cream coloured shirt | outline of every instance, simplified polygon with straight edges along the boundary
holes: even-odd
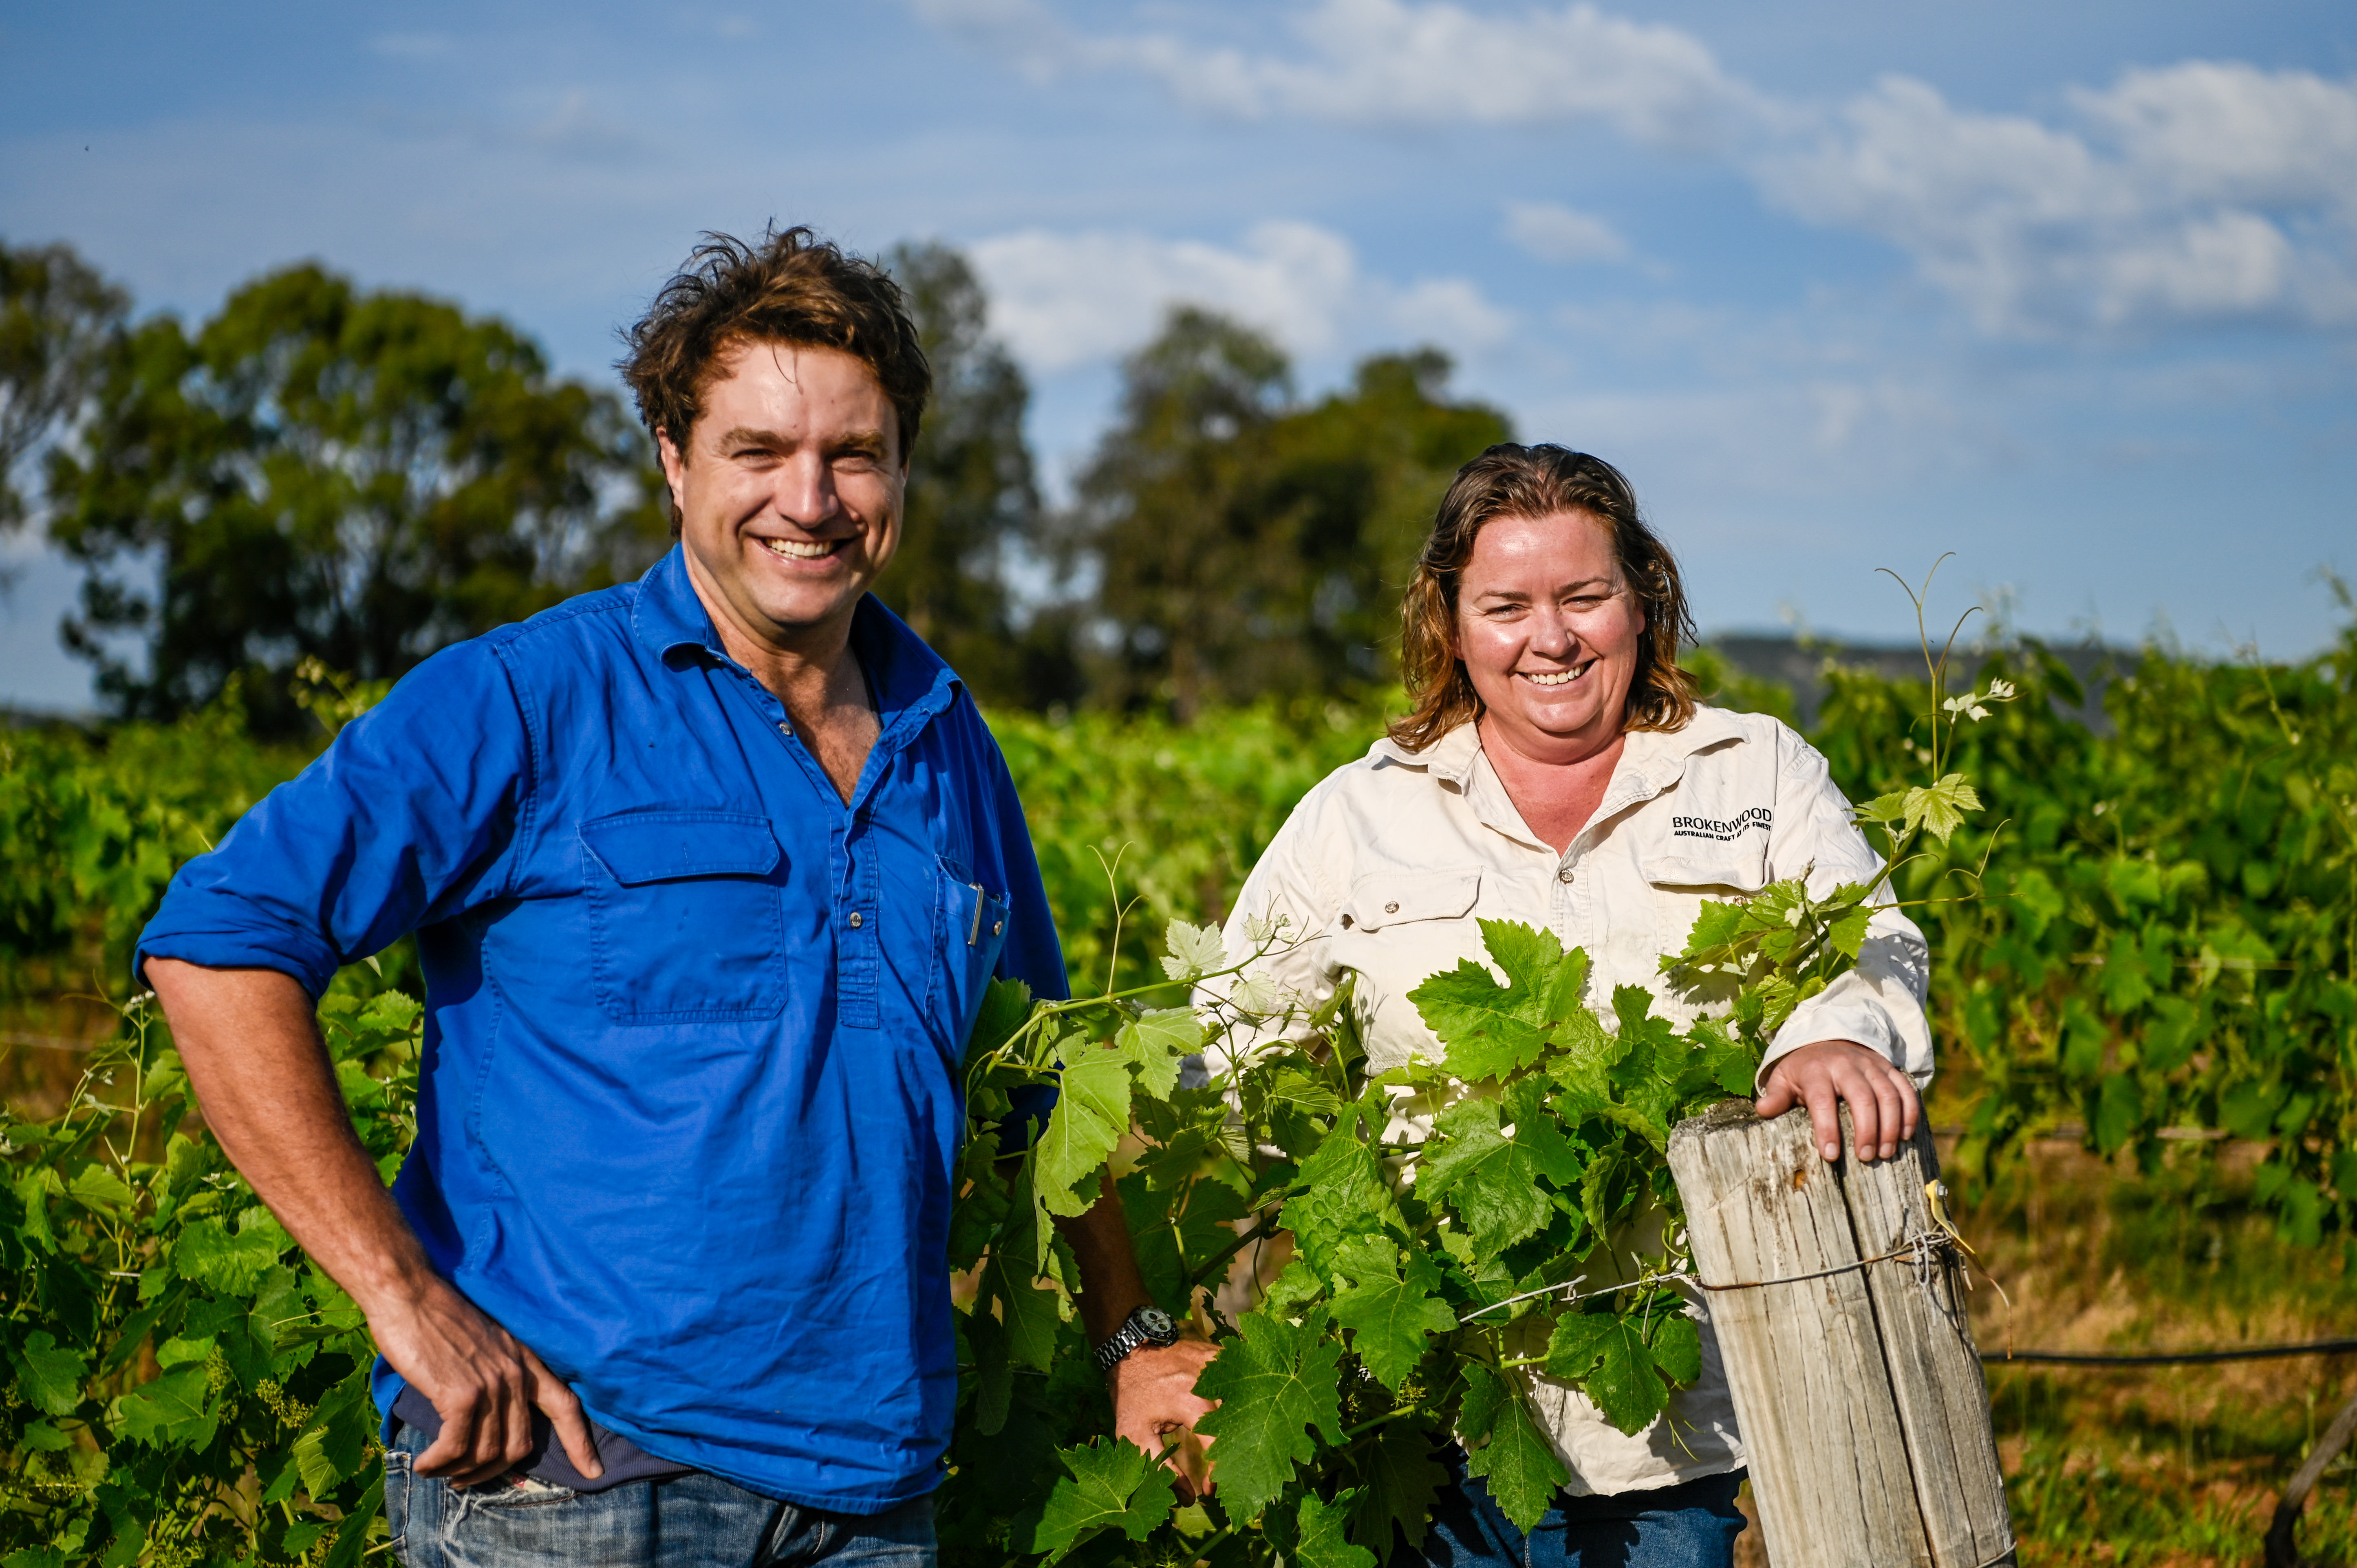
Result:
[[[1384,739],[1319,783],[1298,805],[1246,880],[1224,932],[1232,954],[1254,950],[1247,922],[1286,918],[1286,940],[1257,966],[1257,977],[1315,1005],[1330,997],[1346,972],[1357,976],[1352,998],[1372,1071],[1445,1054],[1406,995],[1426,977],[1468,959],[1485,961],[1480,918],[1516,920],[1545,929],[1590,955],[1589,1004],[1609,1019],[1613,989],[1636,983],[1656,995],[1656,1014],[1686,1024],[1705,1009],[1672,989],[1659,971],[1659,955],[1680,949],[1705,898],[1740,898],[1774,880],[1803,875],[1816,896],[1881,869],[1818,753],[1775,718],[1703,707],[1682,731],[1631,733],[1596,814],[1560,856],[1523,823],[1468,723],[1418,754]],[[1689,1307],[1703,1326],[1703,1374],[1649,1430],[1625,1437],[1575,1390],[1540,1378],[1534,1404],[1577,1494],[1646,1490],[1738,1468],[1745,1462],[1706,1307]],[[1797,1047],[1826,1038],[1861,1042],[1928,1086],[1933,1060],[1924,1006],[1929,953],[1920,930],[1896,908],[1883,908],[1873,918],[1858,964],[1796,1010],[1774,1039],[1760,1069]],[[1271,1043],[1287,1031],[1282,1019],[1234,1046]],[[1432,1105],[1402,1105],[1406,1126],[1427,1126]],[[1599,1250],[1589,1287],[1620,1279]],[[1634,1233],[1609,1250],[1618,1257],[1659,1240]]]

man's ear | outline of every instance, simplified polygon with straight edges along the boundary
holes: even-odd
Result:
[[[660,462],[675,511],[682,509],[683,475],[687,461],[684,452],[673,439],[667,429],[658,426],[654,432]]]

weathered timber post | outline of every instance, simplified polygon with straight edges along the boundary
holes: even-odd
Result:
[[[1861,1163],[1851,1149],[1835,1166],[1817,1155],[1805,1109],[1762,1122],[1744,1101],[1729,1101],[1674,1130],[1668,1157],[1684,1201],[1695,1268],[1706,1291],[1772,1568],[1980,1568],[2013,1562],[2013,1541],[1980,1365],[1963,1303],[1961,1266],[1939,1238],[1924,1187],[1937,1176],[1937,1159],[1926,1127],[1890,1161]]]

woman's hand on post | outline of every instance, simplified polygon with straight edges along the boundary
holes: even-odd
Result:
[[[1862,1159],[1893,1158],[1900,1143],[1913,1137],[1921,1114],[1921,1097],[1911,1079],[1876,1050],[1850,1040],[1824,1040],[1802,1047],[1779,1058],[1770,1071],[1754,1112],[1764,1120],[1781,1114],[1796,1103],[1806,1104],[1821,1155],[1829,1163],[1839,1158],[1841,1137],[1837,1102],[1846,1101],[1850,1105],[1857,1150]]]

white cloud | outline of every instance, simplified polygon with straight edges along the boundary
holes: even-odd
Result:
[[[1631,250],[1624,237],[1607,220],[1553,202],[1517,202],[1509,205],[1503,232],[1513,244],[1538,260],[1560,263],[1623,260]]]
[[[1291,14],[1291,47],[1249,48],[1166,31],[1078,35],[1038,0],[912,0],[925,17],[1012,55],[1036,74],[1125,69],[1160,79],[1180,100],[1215,113],[1389,125],[1606,124],[1634,143],[1711,152],[1749,175],[1770,200],[1813,223],[1870,234],[1895,246],[1987,331],[2016,336],[2151,330],[2224,319],[2333,325],[2357,321],[2357,82],[2227,60],[2125,71],[2109,88],[2072,90],[2063,116],[1986,113],[1953,105],[1923,81],[1892,76],[1839,105],[1784,102],[1727,73],[1703,42],[1674,27],[1628,20],[1588,5],[1480,13],[1449,0],[1315,0]],[[1509,210],[1507,237],[1530,252],[1554,260],[1620,259],[1627,245],[1603,220],[1561,208],[1525,203]]]
[[[969,252],[991,295],[994,328],[1035,371],[1051,372],[1127,351],[1149,338],[1169,306],[1187,302],[1218,309],[1269,334],[1296,355],[1319,357],[1376,338],[1429,340],[1458,349],[1486,347],[1505,336],[1511,320],[1470,283],[1459,278],[1420,279],[1403,286],[1364,274],[1351,243],[1331,231],[1302,221],[1269,221],[1255,226],[1233,247],[1135,232],[1023,231],[977,241]]]
[[[1585,2],[1505,16],[1482,15],[1445,0],[1318,0],[1289,23],[1301,49],[1291,59],[1203,43],[1175,31],[1075,34],[1040,0],[909,0],[922,20],[1007,57],[1035,79],[1073,70],[1133,70],[1158,78],[1182,101],[1211,113],[1246,118],[1287,113],[1352,123],[1545,124],[1599,119],[1649,145],[1721,146],[1776,109],[1773,103],[1723,70],[1707,47],[1680,29],[1613,16]]]
[[[2309,74],[2196,63],[2163,71],[2129,72],[2109,91],[2073,94],[2084,128],[2058,128],[2025,117],[1960,111],[1920,81],[1891,77],[1853,102],[1811,143],[1770,151],[1754,166],[1766,192],[1804,219],[1873,233],[1904,249],[1924,276],[1958,297],[1986,329],[2036,334],[2096,328],[2151,328],[2207,319],[2267,317],[2330,324],[2357,317],[2357,84],[2328,82]]]

